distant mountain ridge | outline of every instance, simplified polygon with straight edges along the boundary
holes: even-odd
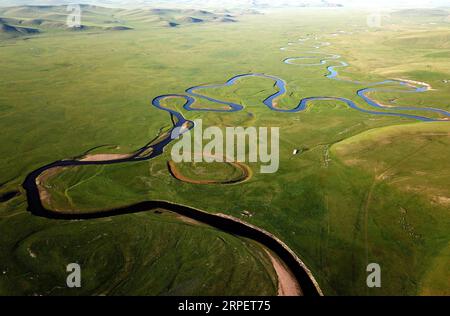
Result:
[[[26,35],[39,33],[40,32],[38,29],[25,27],[19,27],[8,24],[2,22],[2,19],[0,19],[0,33],[5,34],[11,36]]]
[[[70,13],[66,5],[38,5],[28,6],[28,5],[8,7],[0,7],[0,15],[1,37],[15,37],[28,34],[36,34],[51,30],[53,31],[57,30],[62,31],[66,30],[79,31],[93,30],[100,31],[127,31],[132,30],[136,27],[142,28],[149,27],[176,27],[209,23],[232,23],[238,21],[238,16],[227,12],[213,12],[205,10],[169,8],[142,8],[132,9],[110,8],[95,5],[81,4],[82,13],[81,20],[81,25],[74,27],[70,27],[67,23],[68,17]]]
[[[187,0],[83,0],[79,3],[112,7],[124,7],[134,8],[146,6],[167,6],[171,7],[178,6],[185,7],[202,8],[243,8],[247,9],[256,8],[296,7],[338,7],[344,5],[325,0],[306,0],[302,1],[294,0],[280,0],[276,1],[264,0]],[[36,5],[65,5],[75,3],[78,1],[66,0],[39,0],[35,1],[25,0],[5,0],[0,2],[0,6]]]
[[[410,8],[435,7],[450,7],[448,0],[428,0],[424,1],[414,0],[386,0],[368,1],[346,0],[255,0],[0,0],[0,6],[37,5],[55,5],[77,3],[83,3],[110,7],[135,8],[146,6],[161,7],[173,7],[210,8],[234,8],[249,9],[285,7],[333,7],[337,6],[354,7],[366,7],[393,8],[406,7]]]

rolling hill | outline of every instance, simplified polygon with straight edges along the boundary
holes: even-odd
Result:
[[[209,23],[224,23],[237,22],[236,16],[228,13],[216,13],[204,10],[184,9],[147,8],[137,9],[127,9],[109,8],[92,5],[81,5],[82,14],[81,19],[81,25],[78,27],[68,27],[66,22],[70,13],[65,5],[46,5],[32,6],[26,5],[12,7],[0,8],[0,23],[2,23],[2,33],[12,36],[18,36],[26,34],[34,34],[47,31],[64,31],[71,30],[84,31],[88,30],[103,31],[119,31],[132,30],[136,27],[144,28],[147,27],[176,27]]]
[[[1,19],[0,20],[0,38],[10,38],[19,36],[37,34],[41,32],[38,29],[25,27],[19,27],[2,22],[5,20]]]

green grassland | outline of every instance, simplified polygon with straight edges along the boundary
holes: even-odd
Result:
[[[305,112],[293,114],[270,111],[260,101],[275,92],[272,81],[259,78],[245,78],[232,87],[210,90],[204,94],[245,105],[245,110],[237,113],[188,112],[181,109],[180,99],[167,100],[165,105],[179,109],[187,119],[202,118],[204,126],[280,126],[280,170],[273,174],[259,174],[259,163],[249,163],[254,172],[251,180],[232,186],[196,185],[175,180],[167,171],[170,149],[152,161],[105,166],[78,167],[65,170],[48,182],[55,209],[89,212],[114,208],[152,199],[165,200],[240,217],[243,210],[250,210],[254,216],[245,220],[269,231],[288,244],[310,268],[326,295],[391,295],[448,294],[449,272],[447,267],[449,236],[448,205],[450,178],[448,161],[450,124],[420,123],[403,118],[363,114],[335,101],[313,102]],[[364,12],[304,9],[290,12],[275,11],[260,15],[241,16],[238,23],[190,23],[173,28],[142,22],[126,24],[134,30],[113,32],[88,30],[82,32],[46,31],[35,36],[17,37],[0,42],[0,119],[3,125],[0,140],[0,193],[19,190],[24,177],[33,170],[55,160],[77,156],[100,145],[94,152],[128,153],[140,147],[172,124],[169,115],[150,106],[151,98],[168,93],[180,93],[194,85],[223,82],[235,75],[250,72],[275,75],[286,80],[288,92],[279,105],[284,108],[294,107],[303,96],[334,96],[348,98],[367,108],[356,95],[359,85],[327,79],[325,66],[299,66],[282,64],[282,60],[312,50],[308,45],[293,45],[287,52],[279,48],[311,33],[332,44],[319,51],[340,54],[351,66],[339,69],[342,77],[367,82],[398,78],[428,82],[435,90],[420,94],[376,92],[372,97],[394,105],[429,106],[450,110],[449,93],[450,65],[448,61],[448,23],[435,15],[415,17],[405,13],[391,16],[384,28],[367,28]],[[275,294],[274,277],[258,247],[250,242],[207,227],[197,227],[166,215],[144,213],[86,221],[59,221],[37,218],[26,211],[26,197],[22,194],[0,205],[0,254],[0,294]],[[85,262],[89,283],[79,293],[64,288],[66,264],[73,261]],[[370,289],[366,286],[366,265],[375,261],[382,266],[382,288]],[[165,257],[154,265],[149,258],[165,252]],[[201,100],[194,106],[211,108],[217,105]],[[293,156],[292,150],[302,148],[301,154]]]
[[[372,130],[347,139],[333,146],[331,151],[342,163],[370,174],[372,178],[372,184],[367,194],[364,210],[364,229],[369,232],[369,225],[382,227],[391,236],[384,236],[383,239],[393,239],[402,245],[402,254],[412,257],[423,256],[423,265],[418,262],[407,268],[420,270],[425,276],[419,287],[422,293],[440,295],[449,293],[447,281],[438,281],[437,275],[444,279],[448,277],[450,272],[444,262],[448,262],[448,232],[450,228],[448,213],[450,207],[449,192],[450,187],[448,181],[450,166],[447,159],[430,160],[429,155],[438,152],[448,153],[450,141],[450,127],[447,123],[429,124],[423,123],[388,127]],[[384,247],[374,243],[367,234],[366,246],[371,248],[367,254],[385,251]],[[406,196],[402,199],[396,199],[395,204],[382,201],[383,197],[389,197],[393,190]],[[423,235],[423,231],[434,230],[433,237]],[[429,282],[430,278],[437,282]],[[410,192],[415,194],[402,194]],[[414,195],[422,197],[417,199]],[[384,208],[379,208],[380,203]]]
[[[181,163],[175,164],[176,168],[181,174],[189,179],[202,181],[203,180],[217,182],[224,182],[228,181],[242,177],[242,170],[238,169],[231,164],[216,162],[211,163],[201,162],[195,162],[191,163],[187,162],[188,163]]]
[[[40,219],[26,220],[26,213],[2,219],[3,242],[1,256],[3,272],[0,290],[3,295],[155,295],[276,295],[276,278],[271,277],[274,273],[269,260],[259,244],[241,239],[200,224],[185,222],[172,214],[162,211],[153,211],[147,213],[121,216],[91,221],[65,222],[53,222]],[[82,287],[78,289],[68,289],[65,283],[67,262],[78,262],[82,268]],[[21,226],[19,232],[16,226]]]

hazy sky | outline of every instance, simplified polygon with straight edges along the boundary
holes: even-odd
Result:
[[[370,6],[387,7],[397,6],[410,7],[418,7],[441,6],[450,6],[450,0],[327,0],[327,2],[344,4],[346,6],[351,6],[366,7]],[[260,0],[263,1],[269,1],[274,4],[277,3],[295,3],[304,2],[317,3],[323,0],[304,0],[306,1],[298,0]],[[226,2],[230,2],[235,1],[235,2],[244,1],[249,1],[247,0],[226,0]]]
[[[362,0],[337,0],[336,3],[341,3],[348,6],[379,6],[383,7],[387,6],[388,7],[397,6],[418,7],[441,6],[450,6],[450,0],[376,0],[372,1]],[[334,2],[333,0],[329,2]]]
[[[87,3],[122,5],[139,5],[146,4],[158,6],[166,4],[177,3],[201,5],[214,6],[214,5],[225,6],[231,6],[244,5],[248,6],[254,1],[261,3],[268,3],[272,6],[277,6],[283,4],[310,3],[317,3],[323,0],[0,0],[0,5],[47,4]],[[444,6],[450,6],[450,0],[327,0],[327,2],[344,4],[347,7],[378,7],[382,8],[397,7],[421,7]]]

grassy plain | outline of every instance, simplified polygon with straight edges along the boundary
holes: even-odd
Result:
[[[288,244],[311,269],[327,295],[403,295],[448,293],[449,286],[435,280],[449,280],[447,267],[449,235],[448,206],[450,176],[448,167],[450,124],[418,123],[407,119],[363,114],[334,101],[315,102],[303,113],[291,114],[269,111],[260,101],[275,91],[271,81],[248,77],[232,87],[211,91],[207,94],[246,105],[244,111],[236,113],[182,112],[189,119],[202,118],[204,125],[233,126],[280,126],[280,170],[274,174],[258,174],[259,164],[250,164],[255,174],[248,182],[233,186],[197,185],[179,182],[167,173],[168,152],[152,161],[100,167],[80,167],[69,170],[53,180],[54,207],[88,212],[122,206],[150,199],[167,200],[240,217],[243,210],[249,210],[255,215],[246,220],[271,232]],[[162,94],[179,93],[194,85],[223,82],[237,74],[253,72],[276,75],[287,81],[288,93],[279,106],[292,107],[305,96],[343,96],[365,106],[355,93],[360,86],[325,78],[325,66],[308,67],[282,64],[282,59],[315,49],[294,45],[287,51],[279,50],[289,42],[313,34],[332,44],[320,51],[340,54],[351,66],[340,71],[342,77],[371,82],[397,78],[425,81],[436,89],[422,94],[377,93],[375,98],[398,105],[431,106],[449,110],[449,84],[442,81],[450,78],[448,22],[429,17],[392,16],[382,28],[367,28],[365,13],[337,10],[277,11],[241,17],[238,23],[191,25],[176,28],[139,24],[130,32],[50,32],[31,37],[0,41],[0,119],[2,126],[0,141],[0,192],[18,190],[26,174],[42,165],[59,159],[77,156],[98,145],[111,145],[98,152],[129,153],[156,136],[160,128],[170,126],[169,115],[150,106],[151,98]],[[275,294],[273,271],[267,268],[267,258],[251,243],[212,229],[185,223],[171,217],[144,213],[99,220],[67,222],[37,218],[26,212],[26,197],[22,194],[0,205],[0,273],[0,294],[64,294],[65,264],[74,260],[86,263],[85,274],[92,276],[81,294]],[[370,289],[366,286],[366,264],[377,261],[382,267],[382,288]],[[154,266],[149,258],[162,253],[166,256]],[[200,101],[196,106],[215,107],[210,102]],[[388,177],[379,177],[380,170],[389,169]],[[305,149],[300,155],[291,155],[295,148]],[[180,107],[179,100],[172,100],[168,106]]]

